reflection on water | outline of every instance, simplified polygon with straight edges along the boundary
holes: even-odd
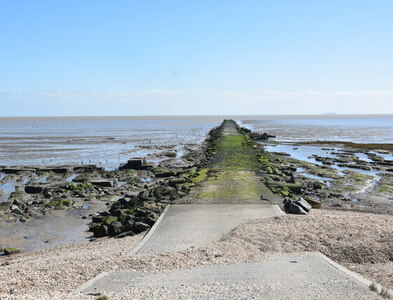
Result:
[[[174,117],[163,119],[145,119],[128,117],[91,117],[89,118],[0,118],[0,126],[2,130],[0,134],[0,165],[43,165],[66,164],[94,164],[110,169],[115,169],[122,163],[126,162],[131,156],[144,156],[156,152],[156,149],[143,149],[137,148],[138,145],[145,144],[155,146],[176,145],[179,152],[185,144],[198,144],[202,142],[210,129],[216,126],[222,121],[223,117]]]
[[[324,147],[303,145],[298,146],[294,147],[293,145],[278,144],[280,145],[270,145],[264,146],[267,151],[272,152],[283,152],[289,154],[294,158],[300,160],[306,161],[313,164],[322,165],[322,162],[317,161],[313,156],[315,154],[322,157],[339,158],[336,154],[331,153],[339,153],[340,148],[328,148],[332,150],[324,150]],[[350,170],[354,170],[360,173],[376,177],[382,171],[372,170],[365,170],[356,168],[352,168],[342,167],[335,165],[330,165],[330,167],[335,169],[339,171],[339,175],[344,175],[343,171]]]
[[[15,183],[16,185],[16,180],[13,180],[0,184],[0,191],[2,191],[2,193],[0,193],[0,202],[7,200],[9,195],[15,191],[16,190]]]
[[[322,162],[316,161],[315,158],[311,157],[313,155],[335,158],[337,156],[330,153],[338,151],[336,148],[331,148],[332,150],[323,150],[322,147],[314,146],[298,146],[294,147],[293,145],[280,144],[278,145],[269,145],[265,146],[265,149],[270,152],[282,152],[290,154],[293,158],[297,159],[320,165],[322,165]]]
[[[331,178],[323,177],[307,173],[303,168],[297,168],[297,172],[301,174],[302,176],[313,179],[321,181],[325,183],[328,187],[332,185],[331,180],[333,179]]]
[[[75,179],[78,175],[79,177],[79,174],[74,174],[70,176],[66,179],[66,182],[72,182],[74,178]]]
[[[289,116],[281,117],[267,116],[255,117],[252,119],[243,119],[243,123],[251,126],[254,130],[262,132],[264,131],[276,136],[278,141],[299,141],[322,140],[336,140],[349,141],[363,143],[393,143],[393,128],[391,125],[393,122],[393,115],[379,116],[324,116],[320,116]]]

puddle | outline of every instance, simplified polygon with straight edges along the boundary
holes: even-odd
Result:
[[[5,175],[4,173],[0,172],[0,180],[4,179]]]
[[[356,156],[363,161],[370,162],[374,162],[364,153],[355,153],[354,155]]]
[[[143,182],[147,182],[145,183],[150,182],[152,181],[152,178],[148,177],[139,177],[139,179]]]
[[[42,177],[38,177],[34,180],[38,183],[46,183],[48,178],[48,176],[43,176]]]
[[[332,180],[331,178],[323,177],[307,173],[305,169],[301,168],[297,168],[297,172],[301,175],[305,177],[313,179],[324,182],[328,187],[332,185],[331,180]]]
[[[380,153],[376,151],[372,151],[368,152],[371,154],[375,154],[384,158],[384,160],[393,160],[393,155],[390,153]]]
[[[125,185],[128,183],[125,181],[118,181],[117,183],[117,187],[120,187]]]
[[[313,155],[322,156],[320,157],[339,158],[336,154],[331,153],[337,153],[343,149],[337,148],[328,148],[331,150],[326,150],[326,148],[315,146],[305,146],[301,145],[297,146],[281,144],[274,146],[270,145],[265,147],[266,151],[273,152],[282,152],[287,153],[293,158],[311,163],[318,165],[323,165],[322,162],[316,161]],[[340,167],[334,164],[329,166],[339,171],[341,176],[344,176],[343,171],[348,170],[352,170],[366,175],[375,176],[382,171],[369,171],[361,169],[355,168]],[[367,158],[366,154],[362,153],[356,153],[357,157],[359,155],[363,159],[365,156]],[[293,149],[296,148],[296,150]]]
[[[0,191],[1,189],[2,193],[0,193],[0,202],[5,201],[7,200],[10,194],[16,190],[15,186],[16,182],[14,179],[13,181],[5,182],[7,183],[0,184]]]
[[[389,198],[389,199],[386,200],[393,203],[393,198]]]
[[[72,182],[74,178],[75,179],[79,174],[74,174],[70,176],[66,179],[66,182]]]

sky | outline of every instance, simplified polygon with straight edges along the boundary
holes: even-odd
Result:
[[[144,1],[120,0],[112,1],[90,0],[0,0],[0,116],[166,115],[307,114],[337,113],[342,114],[372,114],[393,113],[393,0],[252,0]]]

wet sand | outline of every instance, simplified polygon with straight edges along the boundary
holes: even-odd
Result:
[[[100,202],[96,201],[95,203],[89,202],[89,209],[83,209],[68,211],[61,210],[53,211],[47,215],[39,216],[29,222],[2,222],[0,225],[0,245],[5,248],[10,247],[20,248],[24,252],[33,251],[65,245],[84,242],[88,240],[92,235],[88,230],[89,219],[84,219],[81,217],[106,209],[105,202]]]

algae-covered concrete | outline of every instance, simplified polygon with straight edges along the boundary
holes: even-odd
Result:
[[[199,183],[199,187],[194,189],[193,193],[185,200],[178,201],[179,203],[186,202],[198,204],[211,204],[215,203],[230,204],[249,204],[274,203],[281,203],[282,199],[271,192],[261,180],[257,173],[260,167],[260,162],[261,150],[249,136],[249,135],[243,132],[233,120],[225,120],[220,127],[221,131],[219,136],[211,142],[207,150],[211,155],[208,163],[207,168],[203,169],[205,180]]]

